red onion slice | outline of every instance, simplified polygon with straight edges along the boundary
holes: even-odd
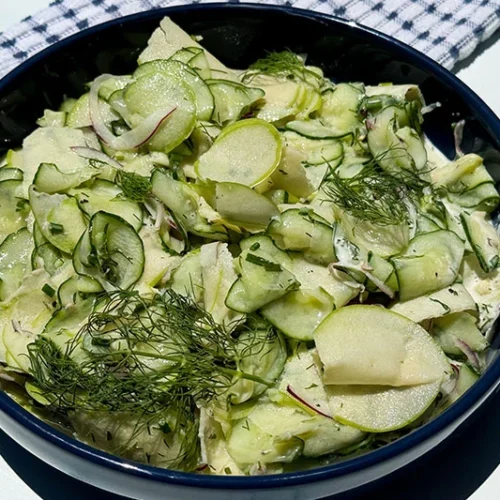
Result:
[[[468,344],[460,339],[456,338],[454,342],[457,348],[461,350],[473,368],[474,367],[479,373],[481,370],[481,364],[479,359],[476,353],[472,350]]]
[[[101,151],[92,148],[86,147],[76,146],[71,148],[71,150],[81,157],[86,159],[99,161],[107,164],[118,169],[123,169],[123,166],[119,162],[107,155]]]
[[[120,136],[115,136],[105,123],[100,109],[98,92],[101,84],[113,76],[108,74],[104,74],[94,80],[90,89],[89,98],[90,115],[93,128],[98,137],[110,147],[116,150],[129,150],[138,148],[150,140],[167,118],[175,111],[175,107],[169,110],[160,110],[156,111],[146,118],[136,127]]]
[[[310,403],[309,403],[301,397],[294,391],[290,385],[287,385],[287,386],[286,390],[289,395],[298,401],[302,404],[310,409],[316,413],[327,418],[331,419],[333,418],[329,415],[323,412],[316,407]]]
[[[453,131],[454,135],[455,148],[457,157],[461,157],[465,155],[461,147],[463,139],[463,133],[465,124],[465,120],[460,120],[460,121],[456,123]]]

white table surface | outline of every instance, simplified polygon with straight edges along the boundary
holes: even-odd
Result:
[[[478,55],[474,54],[472,58],[466,62],[468,66],[459,68],[457,75],[484,99],[487,104],[500,116],[500,94],[497,83],[500,73],[500,36],[494,36],[492,40],[485,43],[486,47],[481,47]],[[33,491],[12,469],[0,455],[0,498],[4,500],[42,500],[40,496]],[[2,0],[0,7],[0,31],[1,31],[18,22],[25,17],[47,6],[50,0]],[[469,500],[491,500],[499,498],[500,482],[500,464],[484,482],[480,487],[469,496]],[[464,447],[476,446],[480,443],[470,443],[464,442]],[[55,491],[58,485],[54,484]],[[448,496],[447,499],[455,500]],[[500,449],[498,455],[500,461]]]

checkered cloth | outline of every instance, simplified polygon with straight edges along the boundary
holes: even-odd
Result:
[[[457,61],[470,55],[479,44],[493,34],[500,26],[500,0],[290,0],[260,0],[260,3],[287,5],[331,14],[367,25],[412,45],[448,68],[452,68]],[[80,30],[114,18],[154,8],[190,3],[199,3],[204,0],[182,0],[55,0],[45,9],[27,18],[0,35],[0,77],[5,74],[25,59],[49,45]]]

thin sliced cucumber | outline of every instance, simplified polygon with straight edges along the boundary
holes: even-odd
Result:
[[[0,243],[9,235],[26,226],[25,220],[29,207],[27,202],[19,194],[23,180],[5,180],[0,182]]]
[[[174,216],[180,226],[190,233],[210,239],[223,240],[227,240],[227,230],[222,226],[218,224],[209,224],[199,211],[200,197],[193,187],[186,183],[176,180],[158,170],[153,175],[151,181],[153,194],[164,203]]]
[[[23,180],[23,171],[17,168],[2,167],[1,169],[0,167],[0,182],[7,180]]]
[[[342,161],[344,149],[341,142],[335,139],[310,139],[291,131],[286,131],[283,135],[285,144],[301,151],[307,155],[307,163],[311,165],[319,165],[327,163],[332,168],[336,168]]]
[[[236,280],[230,289],[225,302],[227,307],[239,312],[250,313],[298,288],[300,284],[292,273],[282,267],[273,257],[259,248],[244,250],[239,258],[241,277]]]
[[[346,134],[338,135],[329,127],[324,125],[318,120],[295,120],[287,123],[285,127],[286,129],[296,133],[306,138],[316,140],[335,139],[350,134],[350,132]]]
[[[314,211],[309,209],[289,209],[282,213],[271,222],[267,230],[268,233],[275,242],[277,246],[283,250],[288,250],[299,251],[303,253],[306,259],[326,265],[334,261],[336,257],[333,244],[333,228],[326,220],[314,213]]]
[[[310,168],[306,169],[305,166],[307,163],[307,154],[292,147],[284,146],[280,163],[270,178],[274,188],[278,188],[282,191],[301,198],[305,198],[312,194],[318,187],[311,182],[308,176]],[[281,203],[287,202],[283,199]]]
[[[199,75],[182,62],[170,59],[168,60],[154,60],[141,65],[137,68],[133,75],[136,79],[149,74],[156,73],[164,73],[177,77],[189,85],[193,91],[195,96],[198,121],[211,120],[214,108],[214,97],[209,87]]]
[[[463,356],[463,351],[457,347],[457,341],[463,342],[471,349],[476,352],[482,352],[490,345],[477,326],[477,318],[466,312],[460,312],[458,313],[450,314],[441,318],[435,319],[432,323],[431,333],[436,341],[441,347],[445,353],[456,356]]]
[[[475,311],[476,307],[473,298],[462,284],[456,283],[455,284],[429,294],[417,297],[413,299],[403,302],[395,302],[390,309],[416,322],[420,323],[424,321],[463,311]]]
[[[341,83],[336,85],[332,91],[325,92],[322,97],[323,102],[320,110],[318,114],[320,118],[333,132],[338,137],[354,132],[361,124],[360,118],[357,112],[360,101],[363,96],[363,92],[360,87],[347,83]]]
[[[222,125],[232,123],[240,118],[244,115],[263,98],[265,92],[261,89],[257,88],[247,87],[238,83],[226,80],[208,80],[207,82],[215,100],[214,121]]]
[[[143,274],[145,259],[143,242],[132,226],[123,219],[115,215],[100,211],[91,218],[89,228],[82,236],[74,251],[73,258],[73,263],[76,273],[96,278],[105,289],[127,289],[137,282]]]
[[[109,181],[97,179],[90,185],[72,192],[76,199],[81,210],[90,217],[101,210],[119,216],[132,225],[137,232],[141,228],[143,221],[143,212],[139,204],[129,200],[125,197],[122,190],[115,184]]]
[[[63,282],[60,286],[57,292],[57,297],[61,307],[67,307],[65,306],[76,304],[86,299],[89,294],[95,294],[100,293],[104,290],[98,281],[88,276],[76,275]]]
[[[324,290],[319,287],[315,289],[302,289],[295,291],[289,293],[283,297],[263,307],[260,311],[265,318],[288,337],[303,341],[309,341],[314,339],[313,335],[314,331],[324,318],[334,310],[334,299]]]
[[[256,119],[248,119],[233,124],[224,129],[208,152],[201,156],[196,165],[196,172],[199,178],[222,182],[234,182],[251,187],[258,185],[272,174],[278,165],[280,160],[282,147],[280,134],[273,126],[262,120]]]
[[[134,126],[139,124],[142,120],[160,109],[164,109],[166,113],[175,108],[175,110],[156,132],[148,144],[150,149],[167,153],[171,151],[189,137],[196,123],[196,97],[189,84],[175,76],[164,73],[151,73],[145,75],[126,87],[123,95],[125,104],[132,115],[131,120]]]
[[[90,115],[90,100],[88,92],[80,97],[67,115],[66,126],[72,128],[83,128],[92,126],[92,121]],[[99,101],[102,119],[108,125],[114,121],[118,120],[120,117],[118,113],[114,111],[108,103],[105,100],[101,99]]]
[[[451,369],[443,352],[421,326],[396,313],[377,306],[351,305],[334,311],[319,325],[314,334],[315,343],[323,368],[323,379],[326,384],[335,385],[388,385],[396,387],[441,382],[445,373],[450,373]],[[366,335],[366,325],[370,325],[370,336]]]
[[[63,266],[67,259],[63,255],[60,250],[51,244],[43,235],[37,223],[35,221],[33,228],[33,233],[35,248],[31,256],[31,264],[33,270],[42,268],[52,276]]]
[[[488,273],[500,266],[500,238],[497,232],[491,223],[486,220],[482,215],[478,213],[470,215],[462,211],[460,218],[467,238],[484,272]]]
[[[101,169],[97,167],[95,168],[90,166],[74,172],[62,172],[56,164],[46,163],[41,163],[37,171],[32,184],[41,192],[51,194],[63,192],[78,186],[94,177],[98,176],[101,172]]]
[[[25,274],[29,267],[31,254],[33,249],[33,237],[25,227],[7,237],[0,246],[0,302],[6,299],[19,288],[22,283]]]
[[[464,244],[456,234],[449,231],[442,230],[424,234],[416,237],[411,241],[405,253],[401,256],[392,259],[398,277],[400,297],[401,301],[409,300],[443,288],[453,283],[457,277],[464,252]]]
[[[48,194],[39,192],[33,185],[30,189],[30,203],[36,221],[44,237],[54,246],[65,253],[71,254],[82,234],[85,230],[87,226],[83,214],[78,207],[78,203],[74,197],[60,194]]]
[[[230,222],[243,227],[248,226],[252,228],[265,228],[269,223],[273,217],[279,216],[279,211],[275,204],[267,198],[248,187],[240,184],[229,182],[221,182],[215,184],[215,198],[214,209],[225,219]]]

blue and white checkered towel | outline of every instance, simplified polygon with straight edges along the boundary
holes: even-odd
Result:
[[[288,5],[331,14],[370,26],[409,44],[433,58],[449,69],[458,61],[470,55],[480,42],[484,41],[500,27],[500,0],[287,0],[260,0],[260,3]],[[154,8],[190,3],[198,3],[205,0],[121,0],[55,0],[45,9],[27,18],[17,25],[0,34],[0,77],[30,56],[51,44],[89,26],[101,23],[114,18]]]

